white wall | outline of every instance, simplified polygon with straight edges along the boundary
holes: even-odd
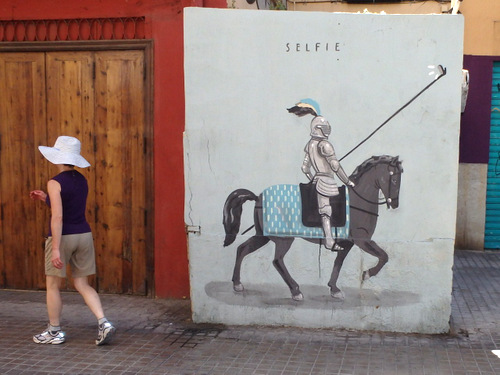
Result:
[[[185,171],[186,184],[185,205],[185,224],[201,226],[201,234],[189,234],[189,254],[193,319],[198,322],[219,322],[229,324],[268,324],[431,333],[447,331],[450,312],[453,255],[456,215],[463,20],[461,16],[441,15],[385,15],[313,13],[189,8],[185,10],[185,74],[186,96]],[[300,169],[304,147],[309,138],[310,117],[298,118],[285,110],[304,98],[315,98],[333,128],[330,138],[339,157],[343,156],[434,79],[429,74],[431,64],[441,64],[447,68],[447,74],[400,113],[342,163],[349,175],[358,164],[374,155],[399,155],[404,167],[400,197],[400,208],[395,211],[381,210],[373,239],[389,253],[389,261],[377,276],[362,283],[361,272],[374,265],[376,259],[354,247],[348,256],[338,282],[346,297],[343,302],[332,300],[327,285],[335,254],[303,240],[296,240],[285,259],[289,271],[302,288],[304,302],[293,302],[287,287],[272,265],[274,249],[271,243],[246,258],[242,268],[242,279],[247,291],[241,294],[233,292],[231,280],[237,246],[253,235],[254,231],[238,237],[233,245],[223,248],[222,208],[228,194],[238,188],[246,188],[258,194],[271,185],[285,183],[296,184],[307,181]],[[253,203],[244,205],[242,231],[253,223]]]
[[[484,244],[486,205],[487,177],[488,164],[481,164],[461,163],[459,167],[459,173],[458,196],[457,207],[456,248],[468,250],[484,250]]]

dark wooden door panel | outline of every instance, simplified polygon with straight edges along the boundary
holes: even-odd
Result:
[[[87,51],[77,52],[51,52],[46,54],[46,64],[47,126],[49,145],[53,145],[58,135],[76,136],[82,143],[82,155],[91,163],[92,167],[78,170],[87,178],[89,184],[89,192],[87,208],[87,217],[91,224],[95,214],[95,189],[93,167],[94,169],[93,150],[94,112],[94,83],[93,78],[94,56],[93,52]],[[74,290],[70,277],[66,281],[65,289]],[[95,277],[91,276],[90,283],[97,288]],[[52,166],[49,178],[56,173],[56,168]],[[71,277],[71,268],[67,273]]]
[[[43,53],[10,53],[0,55],[0,203],[1,207],[0,240],[0,267],[2,271],[2,285],[19,288],[39,288],[44,286],[43,257],[43,235],[46,230],[47,214],[42,207],[29,199],[29,189],[44,188],[43,177],[48,169],[36,149],[35,141],[46,142],[45,79],[45,62]]]
[[[99,268],[102,272],[98,275],[100,288],[110,292],[117,290],[127,293],[146,293],[146,230],[145,226],[146,192],[144,141],[144,55],[138,51],[102,52],[96,54],[96,156],[96,183],[102,195],[98,202],[98,212],[96,226],[96,242],[99,247]]]
[[[150,167],[144,142],[146,130],[145,122],[144,51],[132,51],[81,51],[22,53],[0,53],[0,188],[0,269],[2,273],[0,286],[27,289],[44,288],[43,255],[43,236],[47,233],[49,210],[42,203],[29,201],[28,194],[31,189],[46,189],[46,181],[56,173],[56,169],[41,156],[37,149],[38,144],[52,145],[59,135],[77,136],[82,142],[82,153],[93,166],[81,171],[89,181],[89,197],[87,214],[95,239],[98,274],[92,281],[101,292],[147,294],[146,272],[148,232],[147,209],[151,204],[152,195],[149,191],[145,173]]]

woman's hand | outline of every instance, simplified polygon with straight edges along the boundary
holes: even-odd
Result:
[[[60,258],[60,251],[61,250],[52,248],[52,254],[51,261],[55,268],[60,269],[63,267],[63,263]]]
[[[47,197],[47,195],[44,191],[38,190],[34,190],[30,192],[30,198],[33,200],[40,200],[45,202]]]

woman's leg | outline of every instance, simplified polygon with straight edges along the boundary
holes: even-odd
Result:
[[[52,326],[56,327],[60,326],[60,319],[62,311],[62,302],[60,292],[60,288],[61,278],[56,276],[46,276],[46,298],[49,322]]]
[[[104,313],[102,307],[99,295],[93,287],[89,285],[87,276],[82,277],[74,277],[74,285],[77,290],[82,296],[85,302],[89,308],[98,320],[104,317]]]
[[[74,286],[83,297],[87,305],[98,320],[98,335],[95,341],[96,345],[100,346],[109,343],[117,329],[105,318],[104,314],[99,296],[95,289],[88,284],[88,278],[86,277],[74,277]]]
[[[65,342],[65,334],[61,330],[60,325],[60,321],[62,309],[62,302],[60,292],[60,286],[61,278],[57,276],[50,276],[46,275],[46,296],[49,325],[42,333],[33,336],[33,342],[40,344],[61,344]]]

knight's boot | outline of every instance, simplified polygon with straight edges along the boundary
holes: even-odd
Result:
[[[322,225],[325,238],[325,247],[330,250],[332,250],[334,246],[335,242],[332,236],[331,227],[331,220],[330,216],[326,215],[322,215],[321,217],[322,221]]]
[[[332,251],[338,251],[345,250],[337,244],[335,240],[332,236],[331,223],[332,207],[323,200],[329,200],[329,198],[318,194],[318,200],[319,212],[321,216],[322,221],[322,225],[325,238],[325,247]]]

